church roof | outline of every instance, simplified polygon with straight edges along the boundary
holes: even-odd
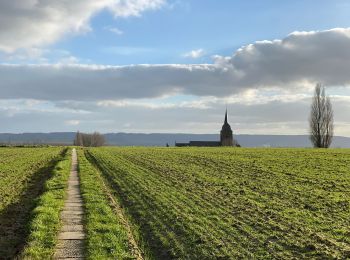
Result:
[[[175,146],[180,147],[188,146],[205,147],[215,147],[224,145],[228,146],[232,146],[233,141],[231,128],[228,122],[227,110],[226,108],[225,117],[224,124],[223,124],[221,132],[220,141],[190,141],[187,143],[179,143],[175,142]]]
[[[189,144],[189,146],[195,146],[199,147],[203,146],[204,147],[208,147],[212,146],[213,147],[220,146],[221,144],[221,142],[217,141],[190,141]]]

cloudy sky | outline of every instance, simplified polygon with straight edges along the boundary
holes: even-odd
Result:
[[[323,83],[332,99],[335,115],[335,135],[350,136],[350,2],[346,0],[294,0],[288,1],[260,0],[93,0],[13,0],[0,2],[0,121],[0,132],[50,132],[55,131],[154,132],[217,133],[221,127],[226,104],[229,112],[229,121],[235,134],[305,134],[309,131],[307,122],[313,88],[317,82]]]

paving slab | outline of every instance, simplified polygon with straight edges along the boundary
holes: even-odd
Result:
[[[81,202],[66,202],[65,204],[65,208],[68,207],[78,207],[76,206],[82,207],[81,204],[82,204],[82,200]]]
[[[66,232],[61,232],[58,237],[59,240],[80,240],[85,238],[85,236],[84,232],[80,231],[64,231]]]
[[[83,225],[83,220],[80,218],[67,218],[64,220],[65,224],[66,225]],[[62,229],[62,231],[64,227],[63,225]]]
[[[76,257],[83,258],[84,256],[82,250],[79,248],[59,248],[61,249],[57,249],[56,254],[56,259],[69,258],[78,258]]]
[[[81,203],[82,205],[83,201],[81,197],[73,196],[68,196],[67,199],[68,202],[69,200],[69,203]]]
[[[67,248],[71,248],[82,247],[84,245],[84,241],[79,239],[80,240],[59,240],[57,245],[56,248],[58,249]]]
[[[84,230],[83,225],[75,224],[71,225],[65,225],[61,230],[61,232],[68,232],[79,231],[83,232]]]
[[[81,208],[77,208],[77,209],[68,210],[64,209],[61,214],[64,215],[71,215],[69,214],[73,215],[71,214],[76,215],[83,215],[83,210]]]
[[[67,221],[68,222],[74,220],[78,221],[81,220],[82,222],[83,218],[79,215],[71,214],[65,214],[67,215],[62,215],[61,218],[63,221]]]
[[[82,211],[82,213],[84,209],[83,207],[78,205],[79,206],[67,206],[67,204],[64,208],[64,211]]]

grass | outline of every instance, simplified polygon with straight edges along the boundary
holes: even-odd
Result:
[[[115,189],[122,204],[130,216],[132,222],[137,224],[142,235],[145,246],[152,252],[155,259],[235,259],[239,258],[262,259],[303,259],[307,258],[326,259],[345,259],[350,257],[350,238],[349,234],[350,218],[350,150],[333,149],[329,150],[307,149],[251,149],[219,148],[91,148],[88,156],[99,168]]]
[[[66,195],[67,183],[69,177],[71,165],[71,152],[68,152],[61,161],[57,164],[52,172],[50,179],[45,184],[45,190],[38,200],[37,206],[32,213],[32,220],[30,224],[30,234],[26,246],[22,255],[22,258],[27,259],[50,259],[54,254],[55,247],[57,242],[57,236],[61,226],[60,213],[63,209],[64,205],[64,200]]]
[[[82,194],[85,210],[85,227],[87,235],[86,248],[86,255],[87,259],[133,259],[137,257],[133,253],[135,249],[130,241],[128,232],[125,221],[122,218],[120,213],[116,212],[108,195],[108,190],[98,172],[93,166],[85,157],[83,150],[79,149],[78,152],[79,168]]]
[[[37,201],[36,199],[42,192],[45,181],[50,177],[51,170],[60,158],[63,148],[57,147],[49,148],[0,148],[0,240],[0,257],[5,259],[15,257],[22,249],[26,238],[28,234],[27,224],[30,219],[30,213],[36,205]]]

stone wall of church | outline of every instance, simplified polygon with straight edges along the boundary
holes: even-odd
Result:
[[[233,140],[232,135],[230,139],[230,137],[224,137],[221,142],[221,145],[224,146],[233,146]]]

